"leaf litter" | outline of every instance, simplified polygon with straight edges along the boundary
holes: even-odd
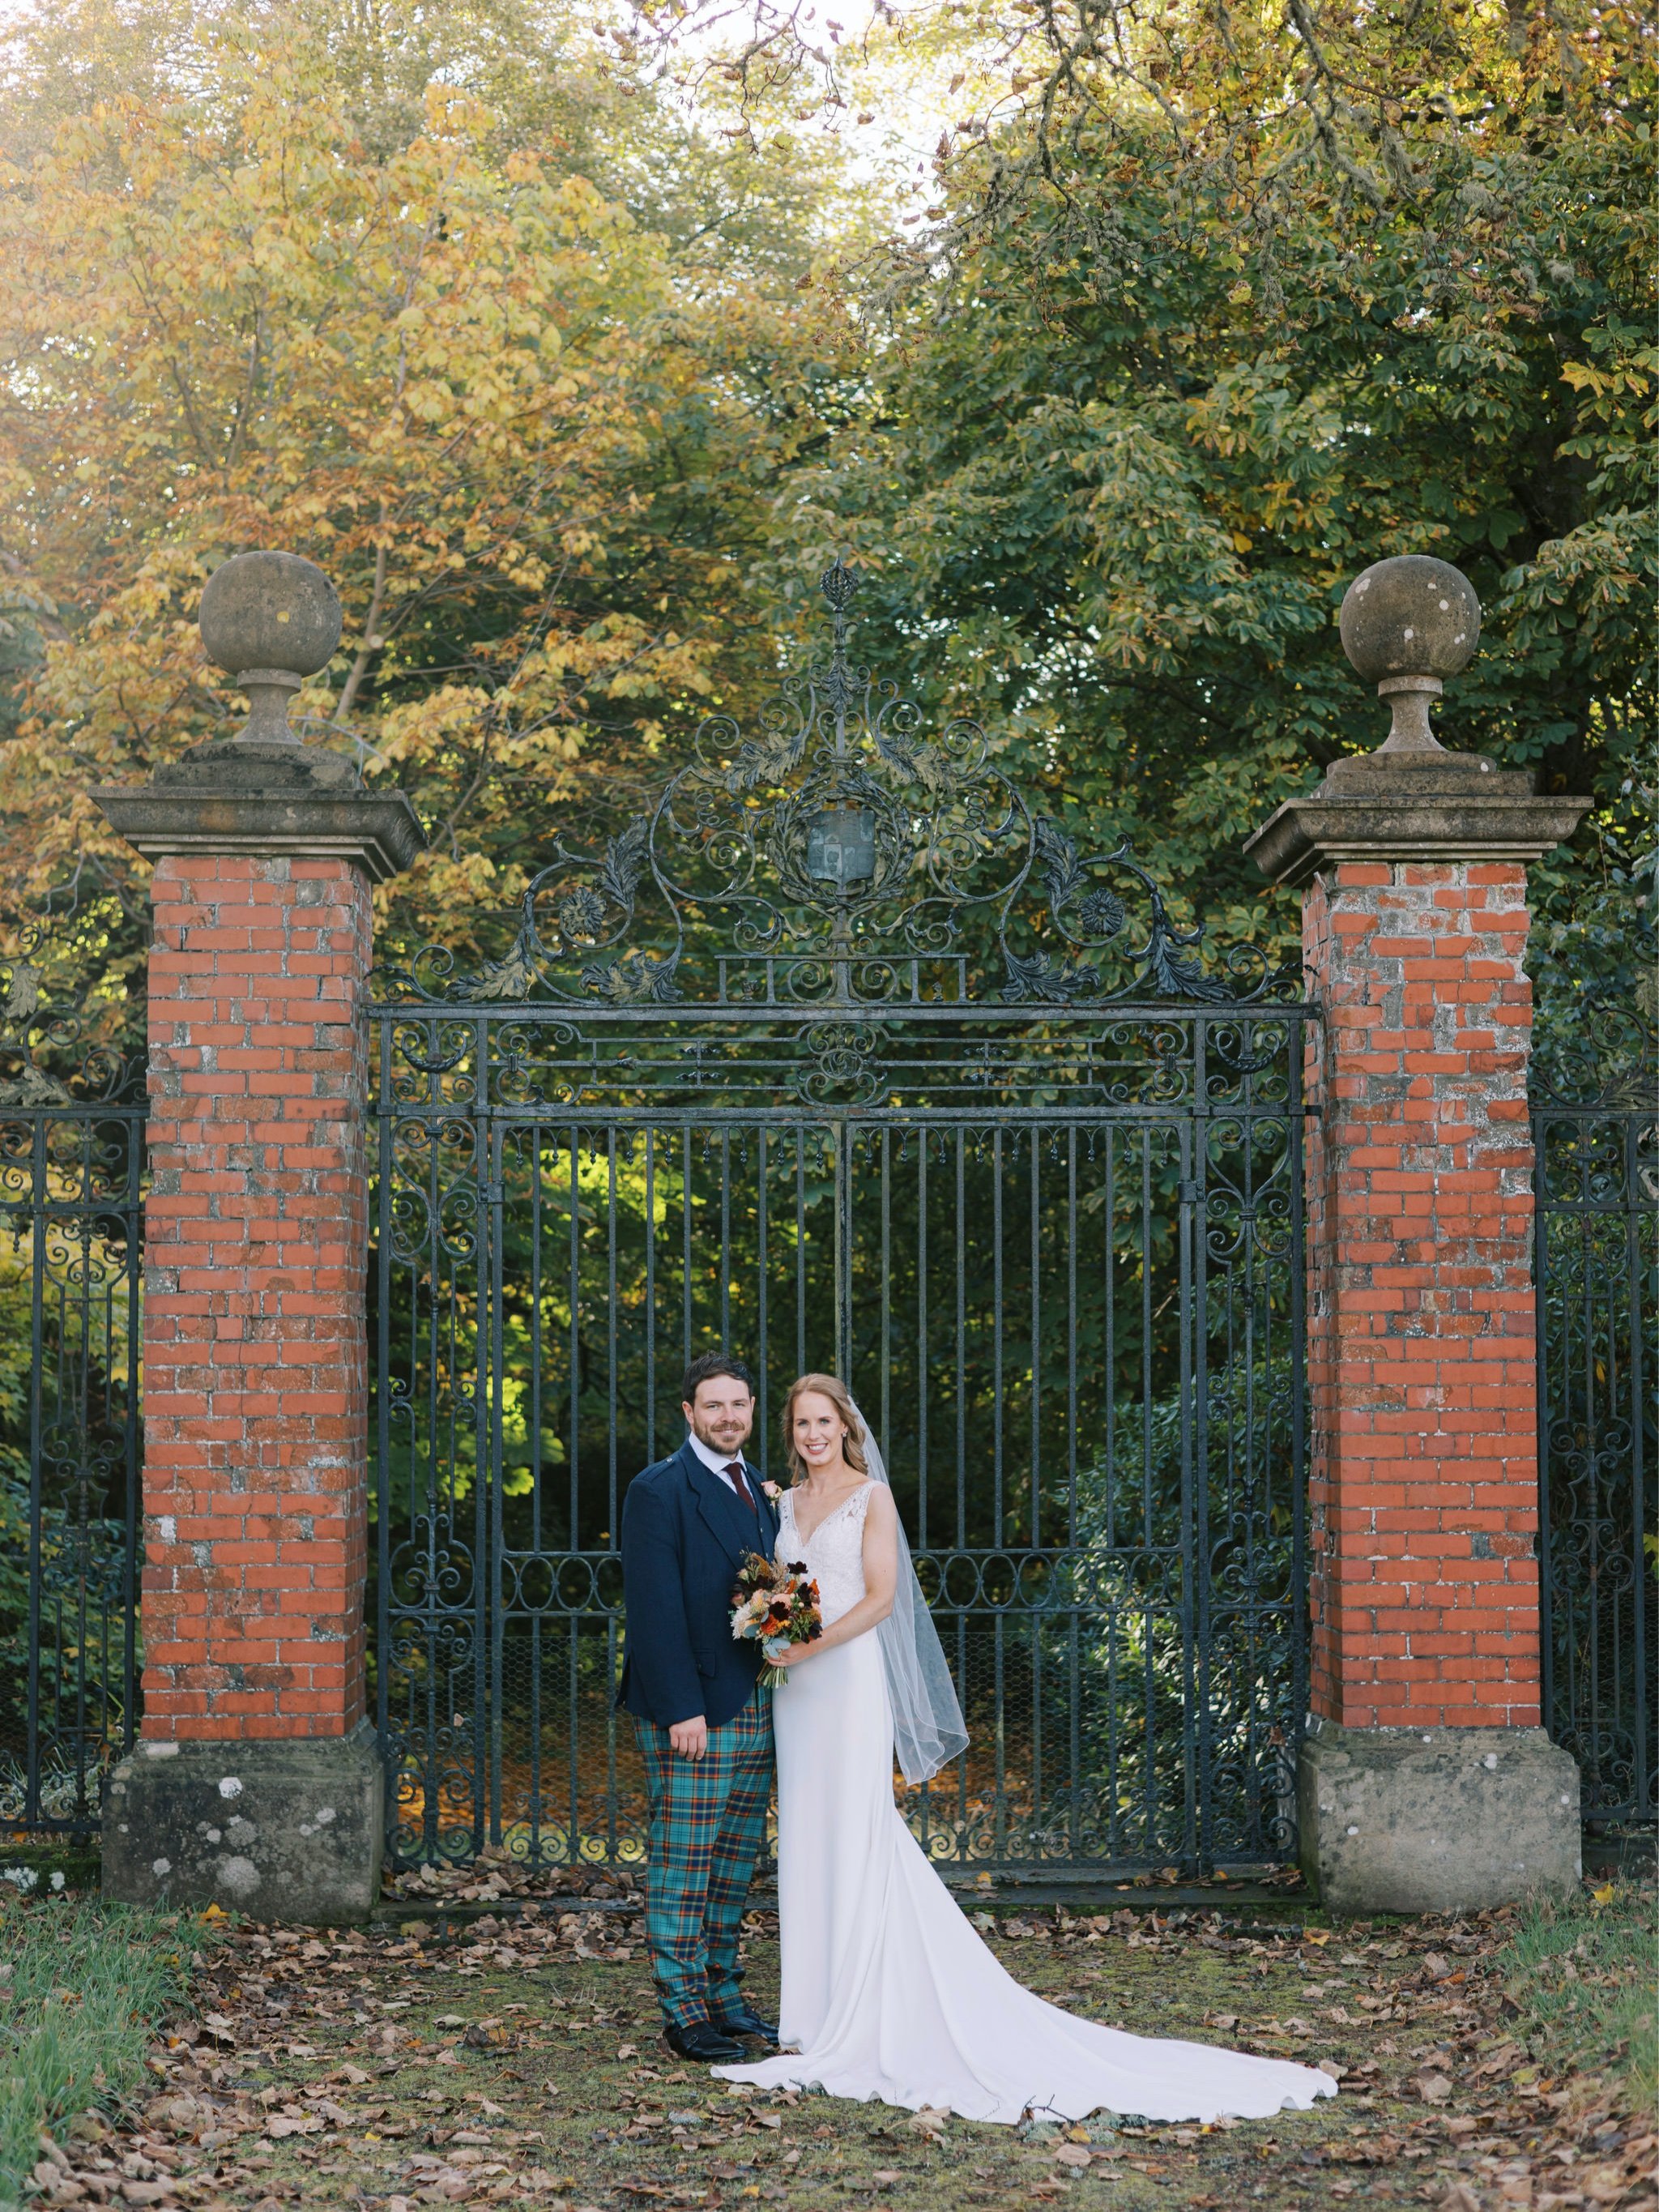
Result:
[[[1107,2113],[1074,2125],[1035,2112],[1017,2131],[974,2125],[934,2108],[911,2114],[790,2093],[768,2097],[682,2065],[660,2041],[646,1965],[626,1920],[531,1898],[464,1924],[329,1931],[216,1923],[193,1960],[192,2008],[149,2054],[155,2095],[118,2120],[82,2113],[43,2142],[33,2185],[53,2212],[278,2212],[333,2203],[372,2212],[462,2205],[582,2212],[659,2205],[742,2212],[750,2204],[815,2212],[850,2205],[1182,2207],[1313,2212],[1346,2203],[1459,2212],[1655,2212],[1655,2128],[1616,2064],[1588,2065],[1527,2026],[1498,1957],[1519,1922],[1515,1911],[1404,1923],[1256,1923],[1237,1908],[977,1916],[1018,1978],[1079,2013],[1137,2033],[1194,2037],[1326,2067],[1343,2092],[1310,2113],[1175,2128]],[[745,1923],[746,1950],[763,1997],[776,1988],[775,1920],[757,1912]],[[495,1890],[471,1902],[507,1902],[509,1888],[486,1868],[441,1889]],[[1597,1909],[1647,1911],[1628,1887],[1593,1898]],[[621,1905],[629,1886],[603,1883]]]

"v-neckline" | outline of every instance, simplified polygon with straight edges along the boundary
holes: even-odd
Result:
[[[793,1506],[793,1491],[789,1493],[791,1500],[791,1517],[796,1527],[797,1536],[803,1547],[809,1546],[818,1533],[872,1485],[872,1479],[867,1477],[860,1485],[856,1486],[841,1503],[824,1514],[809,1534],[802,1534]]]

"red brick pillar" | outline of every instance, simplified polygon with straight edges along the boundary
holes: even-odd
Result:
[[[150,1192],[145,1214],[143,1735],[148,1739],[339,1738],[353,1731],[364,1715],[366,1519],[366,998],[373,919],[366,874],[346,860],[264,859],[241,854],[162,858],[151,882],[155,932],[149,965]]]
[[[1334,1910],[1464,1910],[1577,1878],[1579,1836],[1577,1767],[1539,1729],[1540,1638],[1530,1139],[1525,1085],[1531,1020],[1525,863],[1571,833],[1586,802],[1536,798],[1528,778],[1438,747],[1425,703],[1471,656],[1479,631],[1479,604],[1458,571],[1416,556],[1366,571],[1344,602],[1343,640],[1357,668],[1395,700],[1395,729],[1376,754],[1338,763],[1313,796],[1283,806],[1247,848],[1275,878],[1304,884],[1304,964],[1320,1021],[1310,1035],[1306,1074],[1311,1712],[1297,1789],[1303,1861]]]
[[[341,755],[301,747],[287,730],[286,695],[328,659],[339,637],[339,605],[321,572],[289,555],[252,554],[225,563],[203,597],[204,641],[253,702],[248,726],[135,787],[98,793],[110,820],[155,865],[149,981],[149,1187],[145,1218],[143,1711],[140,1744],[112,1774],[105,1816],[105,1890],[128,1901],[232,1904],[256,1917],[335,1921],[362,1917],[376,1895],[383,1831],[384,1776],[365,1711],[367,1503],[367,995],[372,940],[371,883],[404,866],[420,845],[419,825],[402,794],[369,794]]]

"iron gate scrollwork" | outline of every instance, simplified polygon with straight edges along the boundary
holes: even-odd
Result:
[[[398,1861],[462,1860],[492,1844],[532,1862],[623,1863],[641,1855],[647,1816],[630,1725],[611,1709],[623,1630],[617,1532],[626,1480],[679,1441],[682,1362],[713,1343],[741,1351],[761,1376],[753,1455],[775,1472],[782,1387],[805,1366],[834,1367],[880,1425],[895,1487],[975,1738],[967,1757],[904,1804],[936,1859],[978,1868],[1259,1864],[1293,1850],[1289,1781],[1304,1705],[1301,1074],[1304,1008],[1249,949],[1213,963],[1125,845],[1093,854],[1027,805],[980,731],[959,722],[927,744],[915,710],[848,656],[849,570],[824,578],[835,628],[828,657],[787,684],[755,740],[716,717],[689,765],[594,854],[560,848],[527,887],[507,938],[470,971],[434,946],[381,979],[377,1019],[377,1691]]]
[[[0,1826],[83,1839],[99,1828],[103,1773],[132,1742],[137,1729],[138,1638],[136,1566],[139,1510],[140,1261],[145,1106],[142,1055],[131,1050],[132,1010],[118,974],[106,973],[104,932],[64,918],[11,925],[0,938]]]

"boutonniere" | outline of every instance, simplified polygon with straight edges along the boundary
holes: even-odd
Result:
[[[775,1482],[769,1480],[763,1480],[761,1486],[764,1495],[773,1503],[777,1503],[782,1495],[781,1486]]]

